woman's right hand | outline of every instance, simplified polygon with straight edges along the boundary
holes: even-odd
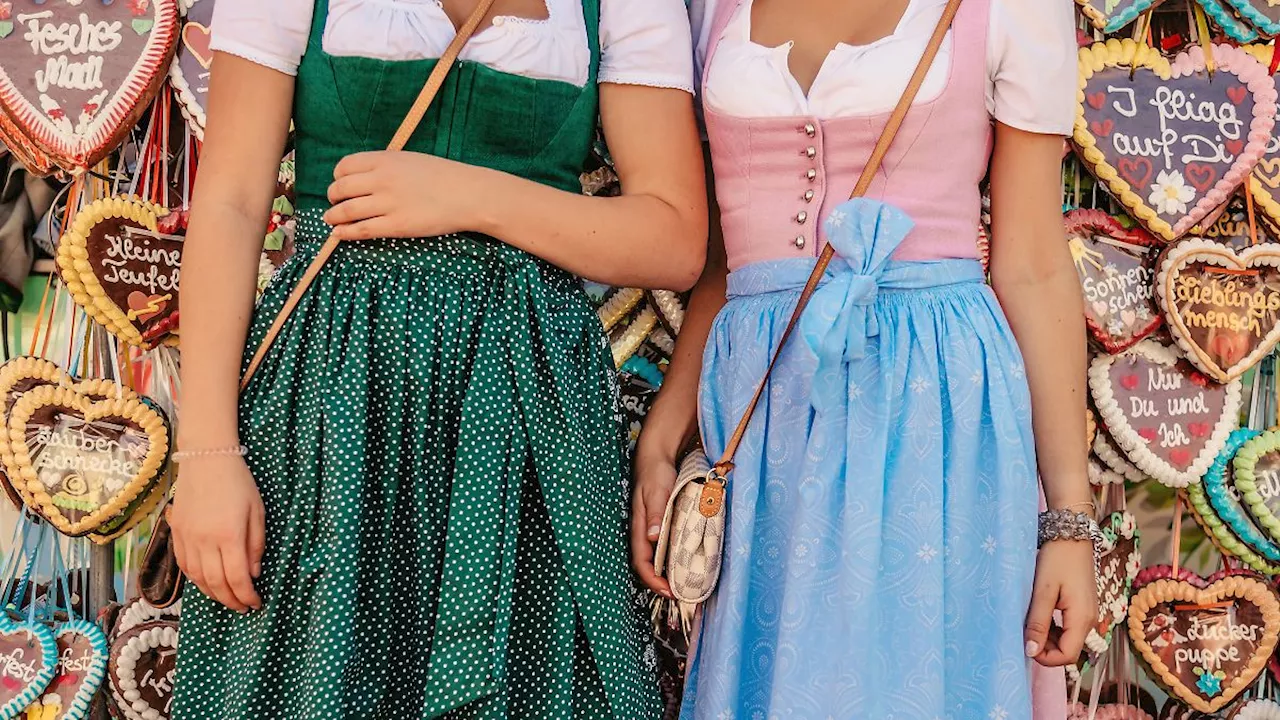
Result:
[[[637,446],[634,466],[635,482],[632,501],[632,528],[631,537],[633,566],[643,584],[653,591],[667,598],[674,598],[667,580],[657,575],[654,563],[655,550],[667,504],[677,478],[675,459],[671,454],[651,446],[657,443],[646,443],[643,432]]]
[[[261,608],[261,601],[253,582],[260,574],[265,542],[265,512],[257,486],[244,459],[238,456],[195,456],[180,467],[178,484],[169,519],[177,560],[184,574],[206,595],[236,612],[243,613]]]

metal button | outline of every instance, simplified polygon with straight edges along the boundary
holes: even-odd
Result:
[[[810,146],[805,149],[804,154],[807,157],[811,159],[816,157],[817,151],[814,146]]]
[[[795,218],[796,222],[800,224],[804,224],[808,220],[808,215],[806,211],[800,211]]]
[[[816,133],[816,127],[811,123],[806,123],[803,129],[805,133],[808,137],[815,137]]]
[[[817,173],[816,169],[809,169],[806,174],[806,179],[811,182],[815,181],[817,177]]]
[[[799,249],[803,249],[806,244],[806,240],[805,236],[801,235],[795,238],[794,243],[795,247]]]
[[[803,197],[806,203],[812,202],[815,196],[815,192],[811,189],[805,192]]]

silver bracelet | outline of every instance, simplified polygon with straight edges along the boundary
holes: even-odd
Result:
[[[236,456],[243,457],[247,455],[248,449],[245,445],[237,445],[237,446],[189,451],[177,451],[171,454],[171,460],[175,463],[180,463],[188,459],[201,457],[224,456]]]
[[[1100,527],[1091,515],[1066,509],[1059,509],[1040,512],[1037,547],[1042,547],[1047,543],[1059,541],[1089,541],[1093,543],[1096,552],[1102,545],[1104,540]]]

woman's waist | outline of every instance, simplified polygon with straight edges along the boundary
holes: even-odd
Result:
[[[532,255],[481,233],[456,233],[437,237],[395,238],[343,241],[326,263],[327,268],[347,268],[361,273],[410,271],[435,275],[443,279],[455,278],[486,282],[493,278],[521,273],[538,279],[542,284],[579,293],[584,292],[579,278]],[[321,220],[321,212],[313,210],[300,210],[296,216],[295,246],[297,256],[294,261],[308,263],[317,254],[332,232],[332,227]]]
[[[890,299],[900,296],[909,297],[949,292],[986,292],[985,271],[979,261],[968,259],[950,259],[923,261],[889,261],[876,274],[864,276],[841,264],[837,258],[828,268],[819,284],[819,289],[853,279],[861,286],[874,286],[874,300]],[[769,296],[790,306],[805,287],[816,264],[816,258],[787,258],[755,262],[734,270],[728,276],[727,295],[730,300]]]

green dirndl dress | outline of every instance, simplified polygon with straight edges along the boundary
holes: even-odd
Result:
[[[239,617],[189,586],[184,596],[173,717],[177,720],[254,720],[578,718],[636,720],[662,715],[643,601],[627,565],[627,488],[624,438],[609,347],[579,279],[500,242],[479,235],[344,244],[293,314],[241,401],[240,429],[265,505],[267,547],[259,584],[264,610]],[[576,190],[597,123],[598,0],[583,0],[593,68],[586,87],[505,74],[472,62],[456,65],[407,149],[506,171],[567,190]],[[296,82],[298,252],[269,287],[251,326],[250,355],[329,231],[320,219],[335,164],[349,153],[385,148],[436,61],[396,62],[326,55],[321,45],[328,0],[317,0],[312,34]]]

